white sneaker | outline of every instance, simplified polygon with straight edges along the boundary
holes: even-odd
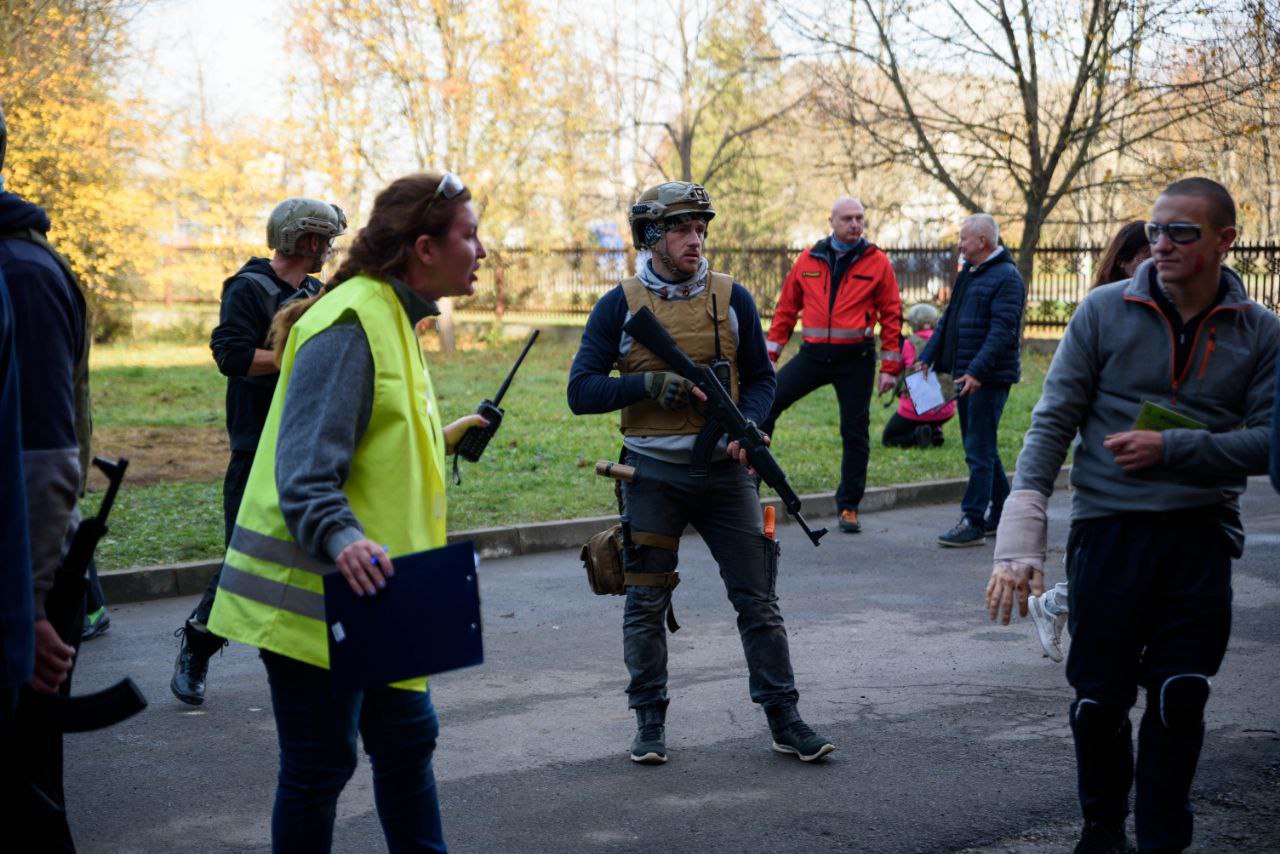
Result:
[[[1028,600],[1029,612],[1036,629],[1040,644],[1046,655],[1054,662],[1062,662],[1064,658],[1061,640],[1062,632],[1067,620],[1065,615],[1057,617],[1048,613],[1044,608],[1042,601],[1042,596],[1031,596]]]

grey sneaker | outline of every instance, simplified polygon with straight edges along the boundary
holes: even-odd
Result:
[[[1036,629],[1040,644],[1045,654],[1053,661],[1059,663],[1065,660],[1061,641],[1063,629],[1067,620],[1065,615],[1055,616],[1048,613],[1043,606],[1043,594],[1039,596],[1032,596],[1028,598],[1028,610]]]
[[[663,724],[657,723],[650,723],[639,727],[630,749],[630,757],[633,762],[644,764],[664,764],[667,760],[664,740],[665,736],[665,728]]]
[[[982,526],[972,524],[967,518],[962,518],[951,530],[941,535],[937,539],[938,544],[945,547],[968,547],[985,545],[985,533]]]
[[[666,703],[661,702],[635,708],[637,723],[637,732],[630,749],[630,757],[633,762],[644,764],[664,764],[667,760],[665,745],[665,719]]]
[[[773,732],[773,749],[780,753],[795,755],[802,761],[807,762],[815,761],[834,751],[836,747],[830,741],[818,735],[803,721],[796,721],[781,730]]]

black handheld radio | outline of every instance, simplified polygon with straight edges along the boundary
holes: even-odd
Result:
[[[476,413],[482,415],[488,422],[488,426],[484,427],[473,426],[467,430],[458,445],[457,455],[471,462],[477,462],[500,425],[504,414],[500,404],[514,376],[539,334],[539,330],[535,329],[515,363],[501,385],[493,401],[485,398],[476,409]]]

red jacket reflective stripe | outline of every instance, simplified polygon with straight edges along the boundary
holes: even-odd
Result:
[[[803,251],[788,274],[780,294],[768,335],[767,346],[770,358],[776,362],[792,334],[798,318],[803,317],[803,341],[820,344],[847,345],[865,341],[873,336],[876,323],[880,325],[882,371],[893,375],[901,371],[901,299],[895,274],[885,253],[872,244],[848,269],[838,289],[834,308],[829,313],[831,268],[823,261],[811,255],[812,247]]]

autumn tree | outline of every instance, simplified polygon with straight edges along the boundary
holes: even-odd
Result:
[[[0,97],[4,98],[10,137],[5,179],[7,188],[46,208],[54,225],[49,236],[68,258],[87,289],[99,334],[106,334],[106,308],[123,300],[156,252],[150,232],[155,212],[147,176],[138,169],[150,137],[142,100],[113,94],[127,48],[125,25],[141,3],[124,0],[16,0],[0,6]]]
[[[718,204],[733,210],[734,216],[718,225],[717,232],[736,242],[777,239],[794,201],[795,181],[787,155],[791,130],[786,121],[808,97],[808,88],[784,73],[785,58],[761,4],[732,0],[670,0],[652,7],[617,8],[608,18],[608,53],[602,58],[604,86],[617,106],[610,120],[611,134],[620,142],[619,195],[630,200],[646,185],[659,180],[693,181],[707,186]]]

